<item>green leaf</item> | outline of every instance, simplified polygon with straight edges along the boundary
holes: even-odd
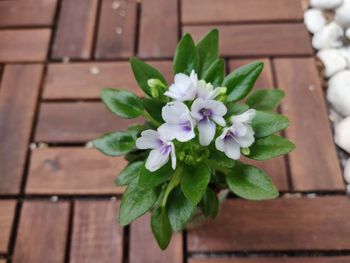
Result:
[[[130,60],[131,66],[136,80],[141,89],[143,90],[145,94],[151,96],[151,90],[147,82],[148,82],[149,79],[159,79],[164,85],[168,86],[166,81],[160,72],[148,64],[142,61],[135,57],[132,57]]]
[[[174,70],[174,74],[181,73],[183,73],[187,75],[190,75],[192,70],[193,70],[198,73],[198,68],[199,62],[197,50],[194,43],[192,38],[190,34],[185,34],[180,41],[177,47],[174,58],[173,64]]]
[[[243,66],[232,72],[224,79],[222,86],[227,87],[227,95],[228,93],[227,101],[235,101],[239,100],[243,98],[250,92],[263,69],[264,64],[261,62],[254,62]]]
[[[201,210],[206,217],[211,217],[209,218],[215,219],[218,214],[219,210],[219,201],[216,194],[215,193],[210,187],[207,188],[202,200],[201,199],[200,206]]]
[[[285,94],[282,90],[276,89],[260,89],[255,91],[247,98],[247,99],[246,103],[252,108],[259,110],[272,110],[277,107],[282,99],[284,98]]]
[[[211,146],[210,147],[210,155],[208,159],[206,161],[209,166],[214,169],[217,170],[223,171],[233,167],[235,164],[235,160],[232,159],[227,157],[223,152],[217,150],[215,146],[213,145]]]
[[[93,143],[94,147],[98,150],[106,155],[111,156],[118,156],[123,155],[129,152],[135,148],[135,138],[130,134],[126,132],[115,132],[113,133],[108,133],[94,140]]]
[[[173,230],[176,231],[181,231],[185,226],[188,221],[189,221],[196,209],[196,205],[189,200],[185,196],[182,192],[180,187],[176,187],[170,194],[168,198],[167,205],[167,210],[169,219]]]
[[[141,168],[144,164],[144,162],[140,161],[136,161],[138,162],[131,163],[122,170],[118,176],[115,181],[115,184],[119,186],[126,185],[129,183],[136,177],[140,174],[140,170]]]
[[[204,37],[199,41],[196,47],[197,47],[199,59],[199,69],[198,74],[200,79],[204,79],[203,77],[207,71],[218,57],[219,56],[219,52],[218,41],[219,33],[217,29],[213,29]]]
[[[254,136],[258,138],[267,136],[275,133],[284,129],[288,127],[289,123],[289,120],[285,116],[272,112],[256,111],[256,115],[252,121],[252,127],[255,133],[255,135]]]
[[[183,176],[181,182],[181,188],[185,196],[194,203],[198,204],[202,198],[209,183],[211,175],[211,172],[207,164],[201,162],[193,166],[185,166],[183,173]]]
[[[109,110],[120,117],[125,118],[135,118],[143,114],[143,108],[141,99],[133,93],[128,91],[112,89],[108,88],[103,90],[101,96],[102,100]]]
[[[250,107],[246,104],[241,104],[233,102],[230,102],[226,104],[227,110],[227,112],[225,116],[231,117],[231,116],[240,114],[248,110],[249,108]]]
[[[204,75],[203,78],[205,81],[210,83],[215,87],[220,87],[224,79],[225,73],[225,61],[222,59],[217,59],[209,68]]]
[[[148,112],[151,117],[158,122],[162,123],[164,122],[161,113],[162,115],[162,109],[165,105],[165,103],[163,103],[157,100],[151,99],[147,99],[147,98],[142,101],[144,109]]]
[[[235,166],[228,175],[226,180],[230,190],[238,196],[250,200],[266,200],[275,198],[278,196],[278,192],[271,180],[263,171],[251,165],[241,164]]]
[[[146,125],[137,124],[133,124],[128,126],[128,133],[135,138],[135,141],[139,136],[139,134],[144,130],[148,128],[144,126]]]
[[[137,180],[132,180],[129,184],[126,190],[123,195],[120,206],[119,213],[119,223],[123,226],[130,224],[132,221],[146,213],[153,205],[156,201],[159,193],[156,189],[143,189],[139,187]]]
[[[152,211],[151,222],[151,228],[154,236],[159,246],[162,250],[166,249],[170,242],[172,235],[172,231],[170,223],[166,213],[165,208],[161,207],[157,207],[156,209]]]
[[[171,168],[171,164],[169,161],[167,164],[163,166],[159,169],[153,172],[151,172],[145,168],[145,166],[142,167],[140,171],[139,186],[145,189],[148,189],[156,187],[162,184],[167,181],[174,172],[175,171]]]
[[[286,154],[290,152],[295,149],[295,145],[291,142],[284,138],[280,136],[274,135],[273,135],[266,137],[257,139],[254,143],[250,148],[250,153],[247,157],[251,159],[258,160],[268,160],[278,156]]]

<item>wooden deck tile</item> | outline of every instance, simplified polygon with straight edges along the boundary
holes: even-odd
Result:
[[[18,1],[7,0],[3,1],[0,1],[0,27],[40,26],[52,26],[54,18],[57,2],[57,0],[34,0]]]
[[[66,242],[68,233],[69,213],[69,203],[65,202],[33,201],[26,201],[23,205],[21,213],[15,248],[13,259],[12,263],[25,263],[29,262],[42,263],[60,263],[64,262]]]
[[[303,24],[293,24],[286,23],[282,24],[260,24],[238,25],[222,25],[215,27],[220,30],[220,49],[221,55],[230,57],[233,56],[261,56],[298,55],[312,55],[313,51],[311,46],[309,34]],[[213,26],[186,26],[183,29],[183,33],[190,32],[197,41],[211,30]]]
[[[32,130],[33,122],[43,69],[43,65],[6,65],[3,74],[1,81],[0,92],[0,157],[0,194],[17,194],[20,190],[20,185],[24,169],[29,142]]]
[[[166,251],[161,250],[152,235],[150,227],[150,214],[146,214],[140,218],[135,221],[131,226],[130,233],[130,238],[129,263],[144,263],[144,262],[161,263],[167,262],[168,263],[182,263],[184,255],[183,254],[183,238],[181,233],[174,234],[170,243]]]
[[[51,30],[47,29],[18,29],[14,30],[0,30],[0,62],[37,62],[44,61],[47,56],[49,42],[50,40]]]
[[[134,54],[136,31],[136,23],[137,5],[136,0],[121,1],[109,0],[102,0],[98,33],[95,54],[95,58],[100,59],[128,58]],[[114,7],[118,2],[119,6]]]
[[[171,57],[173,56],[177,45],[179,28],[178,27],[178,0],[169,0],[165,1],[161,0],[143,0],[141,4],[141,21],[140,25],[139,56],[142,57],[152,57],[156,58],[161,57]],[[155,9],[158,12],[155,14]]]
[[[257,22],[280,21],[293,21],[297,20],[302,21],[303,17],[303,11],[301,5],[301,1],[296,0],[219,0],[215,1],[209,0],[182,0],[181,10],[182,20],[184,24],[214,23],[247,22]]]
[[[116,219],[117,217],[119,202],[105,201],[76,201],[74,208],[74,216],[70,263],[94,263],[98,262],[111,263],[121,263],[123,255],[123,230],[121,226],[119,226]]]
[[[58,195],[73,194],[111,194],[122,193],[123,188],[114,186],[114,181],[121,170],[125,167],[127,163],[122,157],[108,157],[94,149],[80,148],[73,147],[65,148],[55,148],[39,149],[32,152],[28,179],[26,189],[26,194],[44,194],[49,195],[54,194]]]
[[[325,103],[320,84],[318,73],[313,58],[295,58],[291,59],[276,59],[274,62],[278,86],[286,91],[287,96],[282,104],[282,112],[290,118],[291,123],[290,127],[286,130],[286,136],[292,140],[296,145],[296,149],[289,156],[293,190],[300,191],[327,190],[343,190],[344,188],[341,171],[334,144],[332,134]]]
[[[118,117],[112,113],[100,102],[76,102],[72,103],[42,103],[40,110],[39,119],[35,136],[35,141],[41,142],[72,143],[83,143],[92,140],[105,133],[120,130],[126,130],[127,126],[142,121],[140,118],[127,120]]]
[[[217,219],[206,223],[198,229],[189,232],[188,239],[188,247],[190,252],[203,251],[257,251],[266,250],[270,251],[287,250],[341,250],[350,248],[350,202],[347,196],[336,196],[332,197],[326,197],[291,199],[284,198],[268,201],[257,202],[241,200],[226,200]]]
[[[63,0],[61,6],[60,17],[53,47],[52,58],[55,59],[62,59],[63,57],[67,57],[75,59],[89,59],[92,53],[93,39],[97,9],[98,0],[77,0],[73,1],[69,0]]]
[[[16,202],[14,201],[13,201],[4,200],[0,201],[0,254],[6,254],[7,252],[8,247],[14,219],[15,213]]]
[[[123,89],[128,89],[140,96],[142,96],[143,92],[138,86],[134,78],[129,62],[99,62],[95,63],[67,63],[69,64],[55,63],[49,65],[47,75],[45,80],[43,97],[46,99],[96,99],[100,97],[101,90],[107,87],[111,87]],[[168,81],[173,81],[172,70],[172,63],[169,61],[150,61],[149,63],[162,72]],[[91,71],[98,69],[98,74],[92,74]]]
[[[350,256],[334,256],[332,257],[289,257],[291,258],[285,257],[270,257],[262,258],[258,257],[252,258],[242,258],[222,259],[224,258],[218,259],[189,259],[189,263],[346,263],[350,262]]]

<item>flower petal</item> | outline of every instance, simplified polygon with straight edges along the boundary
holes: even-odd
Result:
[[[179,101],[175,101],[173,102],[167,103],[162,109],[162,117],[165,122],[172,124],[176,124],[184,121],[188,118],[189,112],[187,105]]]
[[[205,103],[205,108],[208,109],[212,110],[213,114],[219,116],[223,116],[227,113],[227,109],[225,105],[221,102],[213,100],[206,100]]]
[[[169,158],[169,152],[163,153],[162,152],[160,148],[159,149],[155,149],[151,151],[146,161],[145,166],[149,171],[153,172],[157,170],[168,162]]]
[[[213,117],[212,115],[212,120],[215,122],[219,125],[223,127],[226,125],[226,122],[224,118],[220,116],[214,115]]]
[[[224,151],[227,156],[232,159],[237,160],[239,159],[241,154],[240,151],[240,147],[238,143],[233,139],[229,139],[225,141],[225,147]]]
[[[194,138],[195,137],[194,128],[193,122],[189,121],[183,123],[177,124],[171,124],[165,123],[158,128],[158,131],[162,138],[163,138],[168,141],[175,139],[179,140],[181,142],[185,142],[190,140]]]
[[[254,142],[255,138],[254,137],[254,132],[250,126],[247,126],[247,131],[244,136],[238,136],[236,137],[236,141],[238,142],[241,147],[247,147],[251,146]]]
[[[197,98],[192,104],[191,109],[191,113],[192,117],[196,119],[198,121],[202,119],[202,114],[201,116],[200,112],[204,107],[205,109],[205,102],[207,101],[201,98]]]
[[[198,123],[199,135],[199,141],[201,145],[206,146],[210,144],[210,143],[213,139],[215,135],[216,128],[215,123],[209,120],[203,120]]]
[[[160,144],[160,141],[158,131],[150,130],[151,129],[141,132],[141,137],[136,140],[136,147],[139,149],[151,149],[158,148]]]
[[[173,143],[171,143],[171,161],[172,167],[175,171],[176,165],[176,157],[175,148]]]
[[[237,122],[247,124],[251,122],[255,116],[256,114],[256,110],[254,109],[250,109],[241,114],[234,116],[231,117],[231,121],[232,123]]]

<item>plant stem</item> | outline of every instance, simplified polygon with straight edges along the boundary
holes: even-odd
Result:
[[[166,206],[166,202],[169,195],[172,190],[180,183],[182,176],[183,167],[181,165],[177,167],[165,191],[165,193],[162,202],[161,206],[164,207]]]

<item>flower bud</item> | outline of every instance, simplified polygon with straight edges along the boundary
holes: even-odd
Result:
[[[249,155],[250,153],[250,149],[248,148],[241,148],[241,151],[243,155]]]
[[[166,87],[163,82],[158,79],[149,79],[147,82],[147,83],[150,88],[151,96],[154,98],[159,98],[161,94],[165,93]]]

